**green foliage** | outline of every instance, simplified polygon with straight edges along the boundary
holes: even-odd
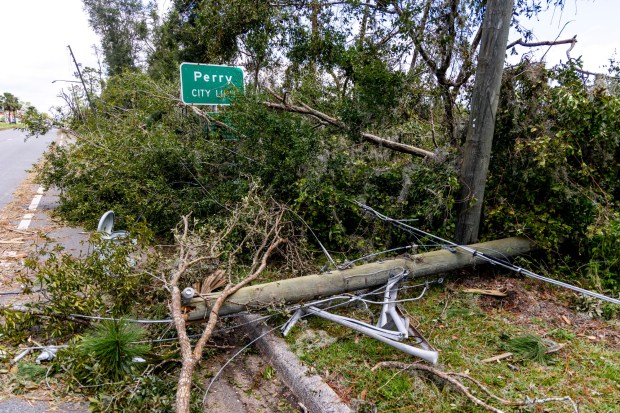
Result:
[[[19,362],[17,365],[17,371],[16,376],[17,380],[22,381],[38,382],[45,378],[47,372],[47,368],[38,364],[31,363]]]
[[[27,290],[40,288],[46,300],[30,302],[24,305],[26,312],[6,307],[0,309],[3,322],[0,326],[0,333],[5,335],[7,340],[19,343],[34,334],[46,337],[63,337],[68,334],[79,331],[83,328],[83,320],[73,318],[71,314],[111,316],[118,317],[129,313],[135,309],[137,297],[142,294],[141,303],[147,303],[153,291],[149,282],[151,277],[133,267],[136,260],[130,257],[139,251],[130,240],[118,243],[102,240],[95,236],[92,244],[94,252],[83,258],[76,258],[64,253],[60,247],[50,251],[41,251],[45,261],[29,260],[27,265],[34,274],[33,278],[25,277],[21,280]],[[41,323],[41,319],[50,319],[55,322]]]
[[[156,49],[150,58],[150,72],[157,78],[175,79],[178,75],[178,64],[185,61],[219,64],[233,61],[240,53],[240,45],[244,44],[244,39],[247,43],[255,63],[259,68],[270,53],[265,49],[270,40],[263,36],[271,34],[271,20],[276,8],[271,8],[268,2],[260,1],[249,3],[243,0],[190,1],[184,0],[174,0],[163,24],[156,29],[155,36]]]
[[[145,220],[155,231],[166,231],[175,225],[180,215],[197,209],[198,213],[214,204],[205,199],[205,188],[199,186],[195,179],[206,166],[200,153],[207,153],[204,141],[195,141],[193,136],[183,134],[184,121],[183,115],[175,106],[174,101],[158,94],[159,87],[142,74],[128,74],[110,80],[100,103],[101,107],[98,115],[80,128],[74,143],[66,148],[55,147],[46,156],[46,164],[38,171],[42,184],[56,186],[62,191],[59,212],[68,220],[86,222],[94,225],[103,211],[113,209],[119,217],[136,220]],[[169,91],[173,85],[164,85]],[[127,225],[121,220],[120,225]]]
[[[69,347],[59,350],[56,358],[52,361],[51,368],[63,383],[67,391],[81,393],[89,397],[89,409],[93,412],[104,412],[108,411],[123,412],[148,411],[157,412],[174,412],[174,406],[176,383],[175,371],[166,371],[162,369],[155,369],[151,366],[136,363],[127,365],[127,370],[121,369],[118,379],[112,379],[110,368],[104,364],[103,359],[95,357],[94,353],[90,351],[84,352],[81,339],[77,338],[71,342]],[[123,347],[127,350],[128,345],[130,352],[134,351],[136,345],[127,340]],[[193,400],[194,411],[199,404],[198,400]]]
[[[538,242],[555,262],[559,254],[568,258],[556,264],[561,271],[573,267],[574,276],[596,288],[617,290],[619,253],[612,247],[618,240],[618,213],[620,202],[619,156],[620,150],[620,98],[597,86],[586,83],[576,75],[574,63],[548,71],[542,65],[525,62],[507,73],[498,114],[497,133],[486,198],[487,202],[488,231],[492,233],[509,233],[526,235]]]
[[[22,123],[24,124],[24,128],[21,130],[26,130],[28,137],[35,136],[44,135],[51,129],[52,123],[51,119],[44,113],[38,112],[36,108],[30,105],[23,114],[22,117]]]
[[[533,360],[539,363],[545,363],[548,358],[547,351],[548,349],[543,340],[539,336],[532,334],[526,334],[510,338],[505,342],[504,349],[517,355],[524,360]]]
[[[46,366],[29,362],[24,362],[22,361],[17,363],[12,370],[16,373],[11,377],[6,389],[6,390],[13,394],[23,394],[33,390],[34,389],[40,387],[41,383],[44,383],[50,372]]]
[[[0,102],[6,111],[13,112],[13,114],[23,106],[19,98],[9,92],[3,92]]]
[[[139,64],[140,55],[148,37],[148,18],[154,6],[152,2],[146,7],[141,0],[83,0],[85,10],[89,16],[89,22],[94,31],[101,36],[101,44],[109,75],[121,74],[124,70],[136,69]]]
[[[316,232],[322,242],[341,250],[358,249],[365,251],[372,245],[379,247],[404,241],[403,234],[365,220],[350,200],[361,199],[389,214],[423,219],[424,228],[439,228],[451,219],[452,194],[458,185],[454,168],[434,162],[418,163],[406,156],[364,146],[351,147],[349,138],[340,131],[317,127],[312,120],[297,114],[274,112],[263,105],[264,95],[250,93],[245,97],[236,97],[234,105],[216,116],[231,128],[223,128],[183,107],[161,90],[173,92],[174,85],[154,81],[141,74],[127,73],[109,80],[99,103],[98,116],[91,116],[76,134],[74,143],[64,147],[55,146],[47,153],[44,165],[38,170],[40,182],[48,186],[54,185],[62,190],[59,211],[66,219],[94,225],[103,211],[111,209],[128,221],[143,220],[158,233],[165,233],[177,223],[179,215],[191,213],[198,219],[208,219],[221,213],[246,194],[252,180],[258,180],[265,189],[265,195],[290,205]],[[373,234],[370,243],[359,242],[366,233]]]
[[[101,366],[101,375],[110,380],[115,381],[132,372],[135,365],[134,358],[143,356],[149,351],[149,345],[136,343],[144,338],[145,333],[142,328],[123,319],[118,320],[105,320],[92,328],[84,334],[81,341],[78,345],[79,350],[83,356],[90,357]]]

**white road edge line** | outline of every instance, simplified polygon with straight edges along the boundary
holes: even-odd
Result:
[[[43,196],[44,189],[41,185],[37,191],[37,195],[35,195],[30,204],[28,208],[29,211],[35,211],[37,208]],[[30,214],[25,214],[23,218],[20,222],[17,228],[19,230],[24,230],[28,229],[35,214],[29,213]]]
[[[24,230],[28,229],[29,226],[33,217],[34,217],[34,214],[25,214],[23,218],[20,222],[17,228],[19,230]]]

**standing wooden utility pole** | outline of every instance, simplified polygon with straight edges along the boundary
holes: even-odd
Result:
[[[471,110],[466,142],[463,149],[463,160],[460,173],[461,186],[459,214],[456,229],[455,239],[458,244],[470,244],[477,241],[480,223],[484,193],[490,159],[494,129],[505,56],[514,0],[488,0],[483,25],[481,44],[471,105]]]

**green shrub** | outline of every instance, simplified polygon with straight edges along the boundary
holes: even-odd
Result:
[[[103,211],[111,209],[123,220],[143,221],[158,234],[168,234],[181,215],[190,213],[203,221],[225,213],[229,205],[238,202],[247,192],[252,179],[261,183],[265,196],[290,205],[308,224],[323,242],[335,250],[353,251],[401,243],[404,235],[390,228],[364,219],[351,200],[363,200],[386,213],[399,217],[419,218],[426,229],[438,229],[451,220],[452,194],[457,186],[456,173],[450,162],[440,163],[412,160],[411,156],[353,142],[348,131],[319,127],[310,118],[297,114],[275,111],[262,104],[268,97],[250,92],[245,97],[237,96],[233,105],[214,116],[231,128],[217,126],[173,98],[175,85],[154,81],[140,73],[127,73],[110,79],[100,100],[97,115],[92,114],[73,136],[73,142],[65,147],[54,147],[38,170],[39,179],[47,186],[55,185],[61,189],[61,202],[57,212],[70,221],[86,222],[92,226]],[[360,247],[360,238],[370,234],[372,239]]]
[[[121,319],[120,321],[110,320],[105,320],[96,325],[84,334],[78,346],[80,352],[83,356],[92,358],[102,369],[102,375],[109,380],[115,381],[132,372],[135,365],[134,358],[144,356],[149,350],[149,345],[136,343],[144,338],[145,332],[141,327]]]
[[[617,175],[620,168],[620,97],[585,82],[578,76],[573,63],[548,71],[540,64],[525,62],[506,72],[498,115],[493,153],[486,196],[486,234],[525,235],[536,241],[546,254],[555,276],[568,277],[591,288],[617,291],[620,285],[618,266],[620,251],[612,246],[617,244],[619,234],[620,180]]]
[[[138,298],[142,304],[149,303],[156,292],[150,275],[134,267],[136,257],[140,256],[140,248],[129,239],[116,242],[105,241],[95,234],[91,240],[91,247],[94,252],[84,257],[74,257],[64,252],[61,247],[41,251],[41,260],[28,260],[27,265],[33,276],[25,276],[21,280],[27,290],[40,289],[44,299],[25,304],[23,309],[7,307],[0,308],[0,316],[2,320],[0,331],[8,341],[19,343],[34,334],[45,338],[60,337],[82,330],[87,320],[72,317],[74,314],[90,316],[108,316],[119,317],[134,311]],[[136,227],[132,236],[141,237],[140,230]],[[53,322],[40,323],[50,318]]]

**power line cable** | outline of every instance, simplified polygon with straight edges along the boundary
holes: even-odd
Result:
[[[431,237],[450,247],[464,251],[471,254],[473,258],[477,257],[494,265],[497,265],[526,276],[535,279],[549,283],[592,297],[615,304],[620,305],[620,300],[557,280],[537,274],[533,272],[513,264],[503,259],[497,258],[479,251],[471,247],[460,245],[419,229],[411,226],[382,214],[367,205],[354,201],[362,209],[373,214],[382,220],[390,223],[410,233]]]

